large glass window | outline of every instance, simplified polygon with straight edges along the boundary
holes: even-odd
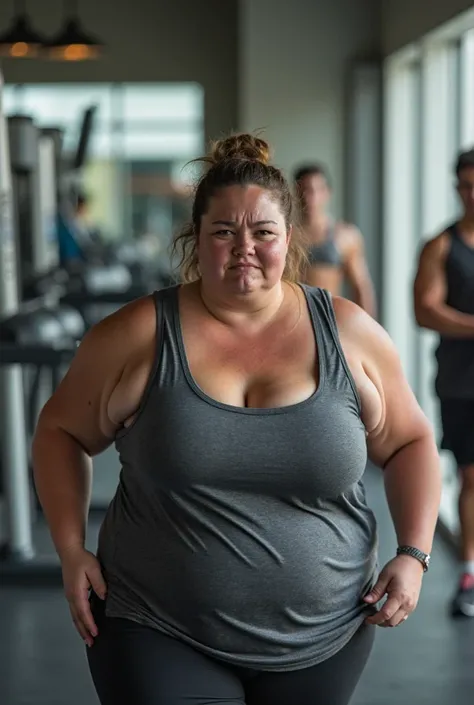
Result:
[[[448,153],[451,162],[449,166],[449,174],[451,178],[451,187],[449,190],[449,217],[455,219],[459,210],[458,197],[454,185],[453,166],[462,144],[462,111],[461,107],[462,99],[462,71],[463,57],[462,44],[459,38],[446,44],[445,48],[448,64],[447,69],[448,73],[447,96],[447,115],[448,123],[447,127],[448,135]]]
[[[384,323],[398,348],[408,378],[424,410],[434,427],[439,441],[441,436],[438,403],[434,393],[434,385],[436,370],[434,353],[439,337],[433,333],[418,330],[413,321],[413,278],[417,264],[417,255],[425,240],[436,235],[457,218],[460,213],[453,170],[458,151],[474,148],[474,10],[464,15],[386,60],[384,81],[386,98],[384,148],[385,174],[384,229]],[[454,533],[458,529],[457,508],[458,483],[450,455],[442,453],[443,491],[441,518]]]
[[[460,82],[461,90],[460,94],[461,124],[461,147],[464,149],[469,149],[474,147],[474,29],[463,34],[460,44]]]
[[[418,236],[419,206],[419,171],[421,160],[419,133],[420,113],[419,89],[420,81],[420,66],[416,58],[390,62],[386,68],[385,93],[385,171],[384,220],[383,315],[384,323],[398,349],[406,375],[414,388],[417,380],[416,331],[413,316],[412,288]]]
[[[423,107],[422,111],[423,139],[423,158],[421,178],[421,195],[422,213],[420,237],[424,240],[435,236],[454,220],[457,208],[454,192],[453,166],[458,146],[459,104],[456,47],[452,42],[440,45],[427,46],[423,53]],[[439,442],[441,438],[438,401],[434,392],[436,370],[435,351],[439,338],[437,334],[424,330],[418,332],[419,376],[418,398],[434,429]],[[456,526],[453,498],[457,491],[456,477],[452,470],[452,460],[449,454],[442,453],[443,485],[443,510],[454,530]]]
[[[204,147],[204,99],[202,87],[194,83],[168,84],[98,84],[6,85],[4,98],[7,115],[22,113],[33,117],[38,127],[59,127],[63,132],[64,152],[72,157],[77,147],[82,119],[85,109],[96,105],[87,162],[81,177],[82,186],[90,198],[90,217],[106,237],[111,239],[154,238],[162,257],[168,259],[168,244],[172,233],[188,214],[189,183],[193,174],[191,169],[183,170],[184,165],[201,154]]]

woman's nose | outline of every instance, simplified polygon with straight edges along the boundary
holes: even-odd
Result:
[[[245,255],[252,252],[254,249],[254,243],[251,234],[247,232],[237,233],[234,242],[233,251],[235,255]]]

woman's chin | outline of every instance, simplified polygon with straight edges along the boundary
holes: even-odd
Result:
[[[251,269],[240,271],[232,270],[228,273],[231,276],[226,276],[227,282],[232,289],[238,293],[243,294],[251,293],[261,288],[262,280],[260,271],[255,269]]]

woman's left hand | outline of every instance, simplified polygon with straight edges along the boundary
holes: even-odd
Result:
[[[363,599],[368,604],[374,604],[380,601],[386,593],[387,599],[377,612],[366,620],[367,623],[384,627],[394,627],[404,622],[417,606],[421,589],[423,574],[423,567],[419,561],[407,555],[399,555],[386,564],[379,576],[378,580],[374,587]]]

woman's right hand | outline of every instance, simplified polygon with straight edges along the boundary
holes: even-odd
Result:
[[[91,588],[100,599],[105,599],[107,587],[103,577],[99,562],[93,554],[81,546],[70,548],[61,554],[62,573],[65,592],[74,624],[81,637],[88,646],[92,646],[94,638],[99,634],[91,611],[89,599],[89,592]]]

